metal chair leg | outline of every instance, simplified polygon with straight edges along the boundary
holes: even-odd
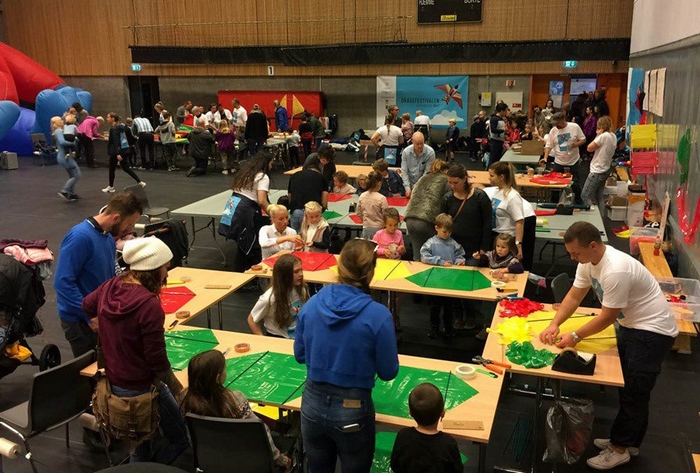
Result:
[[[65,436],[66,448],[70,448],[70,443],[69,445],[70,440],[69,429],[69,423],[66,423],[65,425],[65,429],[66,431]]]

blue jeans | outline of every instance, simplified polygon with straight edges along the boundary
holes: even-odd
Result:
[[[299,235],[300,233],[304,215],[304,208],[300,209],[296,209],[291,212],[290,219],[290,225]]]
[[[589,173],[582,190],[581,195],[584,204],[589,206],[592,204],[598,205],[599,209],[603,209],[602,204],[604,200],[604,192],[605,182],[609,176],[609,172],[603,173]]]
[[[309,469],[309,473],[334,473],[337,459],[340,459],[342,473],[365,473],[370,471],[375,449],[375,412],[370,389],[345,388],[325,383],[317,383],[307,379],[302,398],[301,415],[301,427],[303,440],[306,447]]]
[[[62,159],[58,158],[58,164],[63,167],[67,171],[69,178],[62,187],[61,192],[66,193],[70,195],[75,193],[75,185],[81,176],[81,172],[79,167],[75,160],[71,158],[66,158]]]
[[[144,462],[154,462],[171,465],[189,445],[186,425],[178,404],[169,389],[165,384],[157,382],[159,393],[158,397],[160,421],[159,426],[163,436],[141,443],[136,449],[130,460],[131,463]],[[112,393],[119,397],[133,397],[151,390],[133,390],[121,388],[115,385],[111,385]]]

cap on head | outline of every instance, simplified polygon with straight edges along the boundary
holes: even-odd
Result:
[[[157,238],[153,237],[149,238],[139,238],[127,241],[124,246],[122,255],[125,263],[129,264],[131,270],[140,271],[150,271],[159,268],[172,260],[173,255],[170,249],[164,242]]]

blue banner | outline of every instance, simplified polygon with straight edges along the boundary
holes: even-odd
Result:
[[[400,110],[399,115],[409,113],[413,121],[418,110],[430,118],[431,126],[437,128],[447,128],[449,118],[455,119],[458,128],[467,129],[472,121],[467,120],[468,84],[468,76],[396,76],[396,102]]]

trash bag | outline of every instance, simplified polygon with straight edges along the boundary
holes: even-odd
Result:
[[[571,399],[567,401],[558,401],[548,410],[545,429],[547,447],[543,456],[543,461],[550,463],[563,463],[572,464],[578,461],[586,449],[592,430],[594,418],[594,409],[592,401],[585,399]]]

